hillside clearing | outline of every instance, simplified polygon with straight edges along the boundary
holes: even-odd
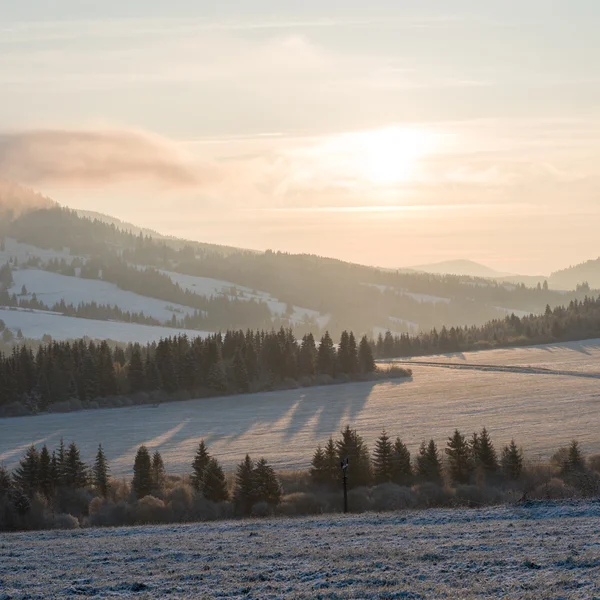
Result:
[[[600,560],[598,556],[600,533],[600,505],[596,503],[560,504],[542,503],[527,507],[503,507],[481,510],[433,510],[398,513],[206,523],[176,526],[154,526],[4,535],[0,565],[0,591],[7,597],[33,597],[41,599],[72,596],[158,598],[250,597],[257,598],[460,598],[466,600],[478,598],[540,598],[589,599],[600,595]]]
[[[386,382],[359,383],[168,403],[155,407],[150,405],[0,420],[0,461],[12,468],[28,443],[56,445],[61,436],[80,445],[84,460],[91,461],[100,442],[105,449],[115,476],[130,474],[136,449],[143,443],[162,453],[168,472],[187,473],[198,442],[203,438],[226,468],[233,468],[247,452],[256,457],[263,456],[279,469],[307,468],[317,444],[325,444],[329,436],[337,437],[341,428],[347,424],[357,428],[371,446],[384,428],[393,436],[400,434],[413,453],[422,441],[432,437],[443,446],[456,427],[467,433],[488,427],[497,446],[507,444],[513,436],[531,458],[548,458],[558,447],[578,438],[584,453],[600,453],[600,388],[598,379],[534,373],[446,369],[414,364],[413,378]],[[586,369],[599,371],[600,339],[573,344],[481,352],[486,364],[500,363],[509,351],[512,363],[533,364],[543,355],[545,363],[573,370],[578,355],[587,360]]]

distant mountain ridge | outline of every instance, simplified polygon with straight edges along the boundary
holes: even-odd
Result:
[[[593,289],[600,287],[600,257],[552,273],[548,282],[554,287],[558,287],[561,289],[574,289],[579,285],[586,283]]]
[[[500,272],[493,269],[483,264],[467,259],[459,259],[455,260],[448,260],[430,264],[420,265],[410,267],[411,270],[441,275],[451,275],[489,278],[496,278],[512,276],[512,273]]]

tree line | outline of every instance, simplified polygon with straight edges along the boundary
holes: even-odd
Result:
[[[376,368],[370,345],[365,335],[358,344],[353,332],[342,332],[337,349],[327,331],[317,344],[311,333],[298,340],[289,328],[276,331],[230,331],[205,338],[172,337],[144,346],[137,344],[113,348],[106,342],[96,343],[91,341],[55,342],[39,346],[36,352],[24,345],[15,348],[8,354],[0,354],[0,407],[19,403],[31,413],[48,410],[58,403],[75,400],[84,405],[97,399],[120,395],[162,391],[169,395],[184,391],[196,397],[272,389],[278,385],[293,381],[307,385],[330,382],[335,378],[354,379],[370,375]],[[409,375],[409,371],[401,371],[401,375]]]
[[[499,501],[598,495],[600,491],[600,455],[586,459],[577,441],[557,451],[548,465],[533,466],[525,462],[523,452],[513,440],[498,453],[486,428],[467,437],[456,429],[441,452],[434,440],[423,441],[414,459],[399,436],[394,441],[384,430],[376,441],[372,453],[356,430],[347,425],[337,440],[330,438],[324,447],[319,446],[313,456],[309,470],[303,474],[277,474],[264,458],[255,461],[248,455],[238,464],[232,478],[228,478],[216,457],[212,456],[203,440],[199,443],[185,476],[168,476],[160,451],[151,452],[144,444],[138,448],[133,463],[133,475],[130,481],[111,477],[110,466],[101,443],[91,466],[82,461],[78,446],[73,441],[66,447],[62,438],[56,449],[29,447],[12,474],[0,465],[0,530],[25,529],[87,525],[115,525],[239,517],[340,511],[341,507],[342,460],[349,459],[350,510],[359,511],[370,509],[389,510],[418,506],[457,505],[475,506]]]

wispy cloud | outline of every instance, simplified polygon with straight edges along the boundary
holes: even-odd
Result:
[[[70,185],[103,184],[124,181],[151,179],[168,187],[187,187],[199,185],[205,175],[175,145],[159,137],[132,131],[80,131],[58,130],[35,130],[23,132],[0,133],[0,176],[32,185]]]

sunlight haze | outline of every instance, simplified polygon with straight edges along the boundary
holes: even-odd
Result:
[[[590,0],[557,1],[357,2],[306,1],[302,5],[263,0],[255,2],[107,2],[97,5],[71,0],[24,0],[0,5],[0,178],[21,182],[71,207],[102,212],[165,233],[196,240],[255,249],[313,253],[365,264],[394,268],[467,257],[503,272],[541,275],[598,256],[600,123],[600,5]]]

